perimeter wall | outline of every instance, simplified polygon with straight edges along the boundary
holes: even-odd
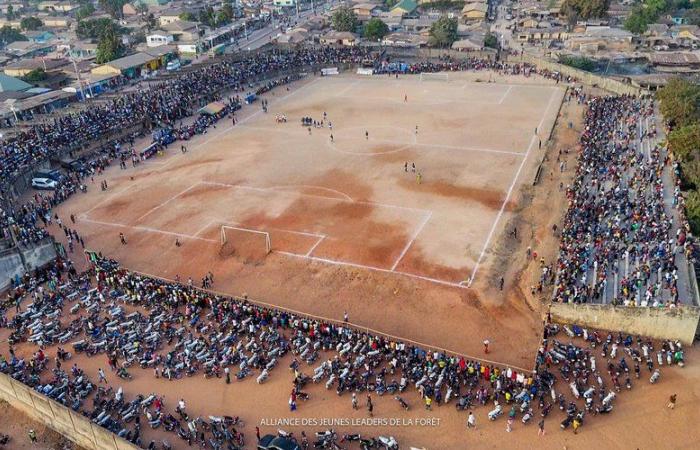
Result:
[[[584,304],[552,303],[549,310],[553,321],[561,323],[578,325],[616,331],[619,330],[626,333],[652,337],[658,339],[669,339],[678,340],[687,345],[691,345],[695,337],[700,319],[700,308],[693,306],[682,306],[674,308],[630,307],[606,305]]]
[[[92,450],[138,450],[138,447],[118,437],[109,431],[93,423],[87,418],[73,411],[4,374],[0,373],[0,398],[6,401],[14,408],[19,410],[31,418],[51,428],[82,447]]]

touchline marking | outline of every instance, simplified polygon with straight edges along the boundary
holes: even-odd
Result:
[[[173,200],[179,197],[195,187],[197,184],[195,183],[179,193],[165,201],[154,207],[136,219],[135,222],[137,222],[144,218],[153,212],[168,204]]]
[[[484,256],[507,204],[514,189],[521,172],[534,145],[539,139],[538,135],[534,133],[529,146],[514,176],[505,198],[490,230],[467,284],[467,287],[471,287],[479,268],[481,262]],[[550,96],[550,99],[541,120],[537,126],[537,130],[540,130],[546,118],[552,103],[559,90],[555,89]]]
[[[413,234],[409,242],[408,242],[391,268],[391,271],[395,271],[396,268],[405,255],[416,239],[422,230],[431,218],[433,214],[431,210],[426,216],[420,225],[416,229]]]
[[[92,207],[86,211],[82,213],[79,217],[85,217],[103,204],[109,201],[115,197],[138,185],[136,184],[131,184],[123,189],[119,191],[112,193]]]
[[[180,233],[161,230],[143,226],[133,225],[133,226],[124,224],[107,222],[89,219],[85,218],[80,220],[91,223],[107,226],[122,228],[126,228],[155,233],[172,236],[180,237],[186,239],[190,239],[209,242],[218,242],[212,239],[207,239],[195,236]]]
[[[499,105],[503,104],[504,101],[508,95],[511,91],[513,87],[513,85],[510,85],[506,91],[498,102]]]
[[[418,279],[456,288],[467,289],[468,287],[460,283],[451,282],[444,280],[432,278],[400,271],[393,271],[389,269],[354,263],[311,256],[291,252],[279,251],[275,252],[276,253],[287,256],[319,262],[337,266],[343,266],[364,269],[384,273],[393,274],[397,274],[413,278]]]

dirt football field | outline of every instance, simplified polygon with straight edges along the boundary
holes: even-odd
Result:
[[[105,173],[109,191],[91,188],[87,194],[76,196],[59,208],[59,216],[75,215],[89,248],[115,257],[127,267],[166,278],[193,279],[197,284],[208,270],[215,274],[214,289],[337,320],[347,311],[353,324],[460,352],[474,352],[482,340],[489,337],[505,362],[529,367],[537,339],[539,318],[518,306],[511,309],[501,298],[482,298],[479,285],[503,268],[492,266],[491,250],[519,202],[521,186],[531,184],[544,150],[540,148],[554,125],[565,91],[555,84],[539,84],[518,79],[495,83],[478,82],[466,74],[449,74],[448,78],[338,76],[310,78],[265,95],[270,110],[265,114],[259,101],[236,113],[237,123],[225,118],[206,134],[187,143],[187,153],[172,147],[163,154],[126,171],[114,166]],[[519,336],[534,345],[521,349],[522,341],[500,343],[493,329]],[[304,116],[324,125],[302,126]],[[118,234],[124,233],[129,244],[120,245]],[[489,305],[504,309],[495,315]]]

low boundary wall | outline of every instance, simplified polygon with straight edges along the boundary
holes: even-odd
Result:
[[[531,55],[525,54],[521,55],[509,55],[506,61],[514,63],[528,63],[536,66],[539,68],[561,73],[565,75],[575,77],[579,82],[589,86],[600,88],[620,95],[634,95],[636,96],[647,93],[643,89],[611,78],[598,75],[568,66]]]
[[[687,345],[691,345],[695,337],[700,319],[700,308],[693,306],[683,306],[675,308],[630,307],[605,305],[556,303],[552,303],[549,310],[553,321],[568,324],[574,324],[609,330],[619,330],[627,333],[646,336],[659,339],[669,339],[678,340]]]
[[[0,397],[11,405],[33,419],[42,423],[84,448],[94,450],[135,450],[139,448],[92,422],[81,414],[77,413],[4,374],[0,373]]]

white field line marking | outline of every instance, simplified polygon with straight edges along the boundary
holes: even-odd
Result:
[[[474,280],[478,270],[499,222],[504,212],[506,206],[511,196],[521,172],[534,145],[538,141],[539,137],[536,133],[532,138],[524,157],[521,162],[514,176],[505,198],[490,230],[467,284],[467,288],[471,286]],[[552,93],[546,109],[545,110],[541,120],[536,128],[540,130],[546,118],[553,101],[559,91],[555,89]]]
[[[321,236],[317,241],[309,250],[306,254],[305,256],[309,257],[317,247],[325,238],[327,236]]]
[[[261,108],[259,110],[236,122],[236,125],[232,125],[217,133],[209,133],[209,137],[206,139],[193,145],[189,150],[195,149],[204,145],[215,139],[219,138],[226,134],[233,129],[259,115],[263,112]],[[275,103],[283,101],[314,84],[318,82],[321,78],[316,78],[296,90],[284,96],[277,98]],[[155,170],[159,171],[176,161],[180,161],[180,158],[171,157],[168,161],[163,163],[163,165]]]
[[[513,87],[511,84],[498,102],[499,105],[503,104],[504,101],[511,91]]]
[[[197,186],[197,183],[195,183],[190,186],[177,194],[156,206],[152,208],[148,211],[136,219],[135,222],[137,222],[144,218],[153,212],[168,204],[169,203],[187,192]]]
[[[286,188],[294,188],[301,187],[313,189],[317,189],[326,191],[334,193],[340,195],[349,201],[353,201],[353,198],[341,191],[321,186],[309,185],[301,184],[297,185],[293,184],[291,185],[277,185],[269,187],[270,190],[274,190],[276,191],[283,190]]]
[[[400,271],[393,271],[389,269],[354,263],[311,256],[304,255],[290,252],[278,251],[277,253],[287,256],[315,261],[337,266],[343,266],[364,269],[379,272],[393,274],[397,274],[413,278],[431,282],[452,287],[466,289],[467,287],[459,283],[438,279],[423,276]]]
[[[530,373],[532,369],[526,369],[510,364],[503,363],[461,353],[428,344],[397,336],[370,328],[366,326],[349,322],[342,322],[338,320],[312,314],[277,305],[246,297],[246,300],[257,305],[278,309],[292,313],[302,317],[312,318],[324,321],[328,323],[334,323],[341,326],[350,326],[354,327],[359,331],[370,333],[387,337],[394,340],[406,343],[410,343],[425,349],[436,350],[454,355],[461,356],[466,359],[479,361],[504,367],[509,367],[520,371],[523,373]],[[200,291],[208,292],[223,297],[234,298],[238,300],[242,300],[242,298],[231,293],[208,289],[196,288]],[[173,283],[177,280],[136,270],[130,270],[131,272],[157,279],[167,281]]]
[[[203,184],[228,187],[236,189],[251,190],[261,192],[275,192],[292,195],[296,195],[304,197],[315,198],[323,200],[330,200],[340,202],[362,204],[383,207],[393,209],[417,212],[424,212],[422,213],[430,212],[430,210],[380,203],[367,201],[360,201],[340,199],[336,197],[328,197],[311,194],[296,193],[284,191],[275,190],[271,188],[265,188],[242,185],[236,185],[218,182],[200,181],[194,184]]]
[[[340,97],[345,95],[349,91],[357,85],[361,83],[364,80],[358,79],[360,80],[356,80],[348,85],[339,92],[335,97]]]
[[[391,268],[391,271],[394,271],[407,252],[414,242],[422,230],[431,218],[433,214],[431,210],[426,216],[419,226],[415,230],[410,240],[406,245],[396,260]]]
[[[105,198],[89,209],[78,216],[83,218],[88,216],[91,212],[99,207],[103,204],[111,200],[115,197],[123,193],[132,188],[137,186],[137,184],[130,184],[129,186],[119,191],[110,194]]]
[[[206,224],[196,231],[194,235],[192,235],[196,237],[198,236],[207,229],[211,227],[216,221],[214,220],[210,220],[210,221],[206,223]]]
[[[176,232],[171,232],[153,228],[149,227],[135,225],[133,226],[118,223],[114,223],[88,219],[80,219],[85,222],[92,223],[107,226],[115,227],[132,229],[142,231],[161,234],[170,236],[174,236],[183,238],[209,242],[217,242],[216,240],[203,238]]]

